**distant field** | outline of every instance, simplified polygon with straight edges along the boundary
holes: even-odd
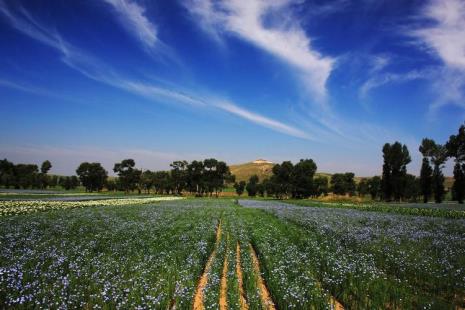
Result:
[[[262,200],[242,200],[206,198],[193,199],[127,197],[117,199],[84,201],[0,202],[0,209],[17,208],[16,216],[4,211],[0,219],[0,308],[29,308],[38,307],[75,308],[133,308],[182,309],[197,308],[216,309],[226,305],[230,309],[259,309],[266,305],[281,309],[325,309],[343,307],[348,309],[421,308],[452,309],[457,306],[464,306],[465,278],[465,220],[394,214],[342,208],[329,208],[322,205],[301,207],[282,202]]]

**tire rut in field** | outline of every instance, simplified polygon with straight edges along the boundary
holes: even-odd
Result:
[[[227,296],[228,285],[227,284],[228,264],[229,241],[229,234],[226,239],[226,249],[224,257],[222,275],[221,280],[220,293],[219,306],[220,310],[226,310],[228,309]]]
[[[243,310],[248,310],[249,308],[247,301],[245,297],[245,294],[243,286],[243,276],[241,264],[241,253],[240,246],[239,242],[237,242],[236,249],[236,274],[238,283],[239,295],[240,309]]]
[[[262,304],[263,307],[268,310],[276,310],[276,306],[271,297],[271,295],[261,274],[259,260],[255,250],[251,244],[249,242],[250,255],[251,253],[253,267],[255,272],[256,276],[257,285],[260,291],[260,296]]]
[[[335,297],[331,295],[329,298],[329,304],[332,310],[343,310],[345,309],[342,303],[339,302]],[[317,282],[317,287],[321,290],[323,290],[323,288],[322,284],[318,281]]]
[[[343,305],[333,297],[331,295],[330,300],[331,309],[336,310],[343,310],[345,309]]]
[[[172,299],[168,308],[168,309],[172,310],[176,310],[177,309],[176,304],[176,300],[174,299]]]
[[[214,248],[209,257],[206,264],[203,272],[200,278],[194,295],[193,304],[193,310],[201,310],[205,309],[204,302],[204,290],[208,282],[208,278],[213,262],[215,258],[218,245],[221,239],[222,228],[221,227],[222,224],[220,219],[216,231],[216,239]]]

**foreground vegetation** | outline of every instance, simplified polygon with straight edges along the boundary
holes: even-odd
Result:
[[[304,308],[328,309],[338,304],[353,309],[415,308],[448,309],[464,305],[465,279],[465,220],[403,215],[323,207],[300,207],[271,201],[241,200],[238,205],[231,199],[185,199],[114,206],[105,199],[85,208],[47,211],[0,217],[0,303],[3,307],[134,308],[139,307],[188,309],[197,303],[214,310],[224,303],[231,309],[240,309],[246,304],[252,309],[259,309],[264,305],[281,309]]]

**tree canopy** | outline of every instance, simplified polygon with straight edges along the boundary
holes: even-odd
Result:
[[[135,168],[135,161],[132,159],[124,159],[119,163],[115,163],[113,170],[117,174],[119,178],[119,182],[121,187],[125,192],[134,191],[136,188],[140,190],[140,180],[142,172],[141,170]]]
[[[455,162],[454,169],[454,183],[452,188],[453,196],[459,203],[463,203],[465,196],[465,126],[461,125],[458,131],[458,135],[451,135],[446,145],[448,156],[453,157]]]
[[[85,189],[90,192],[102,190],[106,182],[108,175],[107,171],[104,169],[100,163],[94,163],[84,162],[79,165],[76,171],[76,173]]]
[[[389,201],[393,199],[396,201],[400,201],[404,195],[404,189],[406,184],[407,166],[411,161],[411,158],[407,146],[397,142],[392,144],[386,143],[382,149],[384,162],[383,164],[382,187],[383,196],[385,200]]]

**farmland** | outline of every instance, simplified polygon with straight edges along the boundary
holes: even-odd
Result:
[[[10,210],[0,215],[0,304],[4,307],[29,308],[96,308],[259,309],[263,307],[269,309],[326,309],[343,307],[349,309],[403,308],[450,309],[464,305],[465,275],[465,220],[435,216],[416,216],[342,208],[299,206],[275,201],[257,200],[207,199],[162,199],[155,197],[82,201],[11,201],[15,206],[26,205],[27,212],[12,212],[8,202],[0,202],[1,208]],[[52,204],[63,204],[63,208],[43,208]]]

